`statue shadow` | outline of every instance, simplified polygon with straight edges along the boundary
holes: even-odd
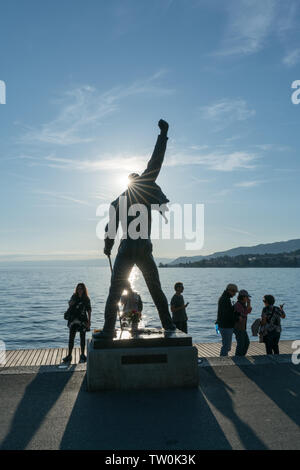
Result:
[[[79,392],[60,444],[60,449],[77,449],[134,450],[211,449],[232,449],[216,419],[210,409],[203,395],[199,389],[149,389],[145,390],[88,392],[84,381]]]

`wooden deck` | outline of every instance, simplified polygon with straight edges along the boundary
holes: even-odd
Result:
[[[39,366],[60,365],[62,362],[62,358],[66,356],[68,352],[67,348],[50,348],[46,349],[34,349],[12,350],[6,351],[5,358],[5,363],[0,364],[0,369],[31,366]],[[198,351],[198,357],[202,358],[215,357],[219,356],[220,353],[221,343],[194,343]],[[251,341],[247,356],[254,356],[265,355],[265,344]],[[280,350],[280,354],[292,354],[293,351],[291,347],[293,341],[281,340],[279,346]],[[78,364],[80,359],[80,348],[75,346],[73,353],[72,364]],[[229,356],[234,356],[236,343],[233,343],[231,353],[230,351]]]

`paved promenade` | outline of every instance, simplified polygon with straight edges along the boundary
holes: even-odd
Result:
[[[21,367],[54,365],[58,365],[62,363],[62,358],[68,355],[68,348],[48,348],[46,349],[35,349],[13,350],[6,351],[6,357],[5,364],[0,365],[0,373],[2,369]],[[207,358],[219,356],[221,347],[221,343],[217,342],[218,343],[194,343],[194,346],[198,349],[198,358]],[[256,356],[265,354],[265,345],[256,341],[251,341],[248,351],[247,356]],[[292,346],[293,341],[285,340],[280,340],[280,354],[289,354],[293,353]],[[75,347],[73,351],[72,364],[78,364],[80,359],[80,347]],[[231,350],[229,353],[230,358],[235,355],[236,343],[233,341]]]
[[[0,371],[0,449],[106,449],[111,450],[134,449],[152,450],[197,449],[300,449],[300,366],[291,364],[290,355],[281,355],[276,358],[265,356],[255,356],[243,358],[205,358],[199,364],[199,387],[194,389],[150,390],[121,392],[117,391],[90,393],[86,392],[85,365],[71,366],[67,371],[52,365],[8,368]]]

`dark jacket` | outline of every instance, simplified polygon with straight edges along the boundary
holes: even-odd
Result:
[[[129,207],[135,204],[143,204],[146,209],[145,220],[141,218],[141,225],[147,228],[147,238],[150,239],[151,227],[151,205],[155,204],[160,205],[167,204],[169,201],[161,189],[155,182],[159,174],[164,158],[168,138],[163,135],[159,135],[152,155],[149,161],[146,169],[141,175],[137,177],[127,190],[122,193],[116,200],[111,203],[109,218],[109,222],[105,229],[105,247],[111,249],[114,243],[115,234],[118,229],[122,207],[126,203],[125,209],[127,216],[126,221],[121,219],[123,234],[130,238],[126,231],[130,224],[139,214],[128,215],[128,211]],[[137,231],[141,231],[141,229],[137,228]]]
[[[187,321],[186,309],[185,308],[184,297],[180,294],[174,294],[171,300],[171,301],[170,305],[176,308],[181,307],[183,307],[174,312],[172,312],[172,316],[173,322],[183,322]]]
[[[231,298],[230,295],[227,290],[225,290],[219,299],[218,304],[218,312],[217,323],[220,329],[221,328],[234,328],[235,323],[237,319],[237,315],[231,302]]]

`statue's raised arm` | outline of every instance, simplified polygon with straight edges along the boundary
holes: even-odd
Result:
[[[162,119],[158,123],[159,129],[160,127],[161,132],[158,137],[153,153],[149,161],[146,169],[140,177],[144,180],[151,181],[155,181],[159,174],[164,158],[168,138],[167,135],[169,124]]]

